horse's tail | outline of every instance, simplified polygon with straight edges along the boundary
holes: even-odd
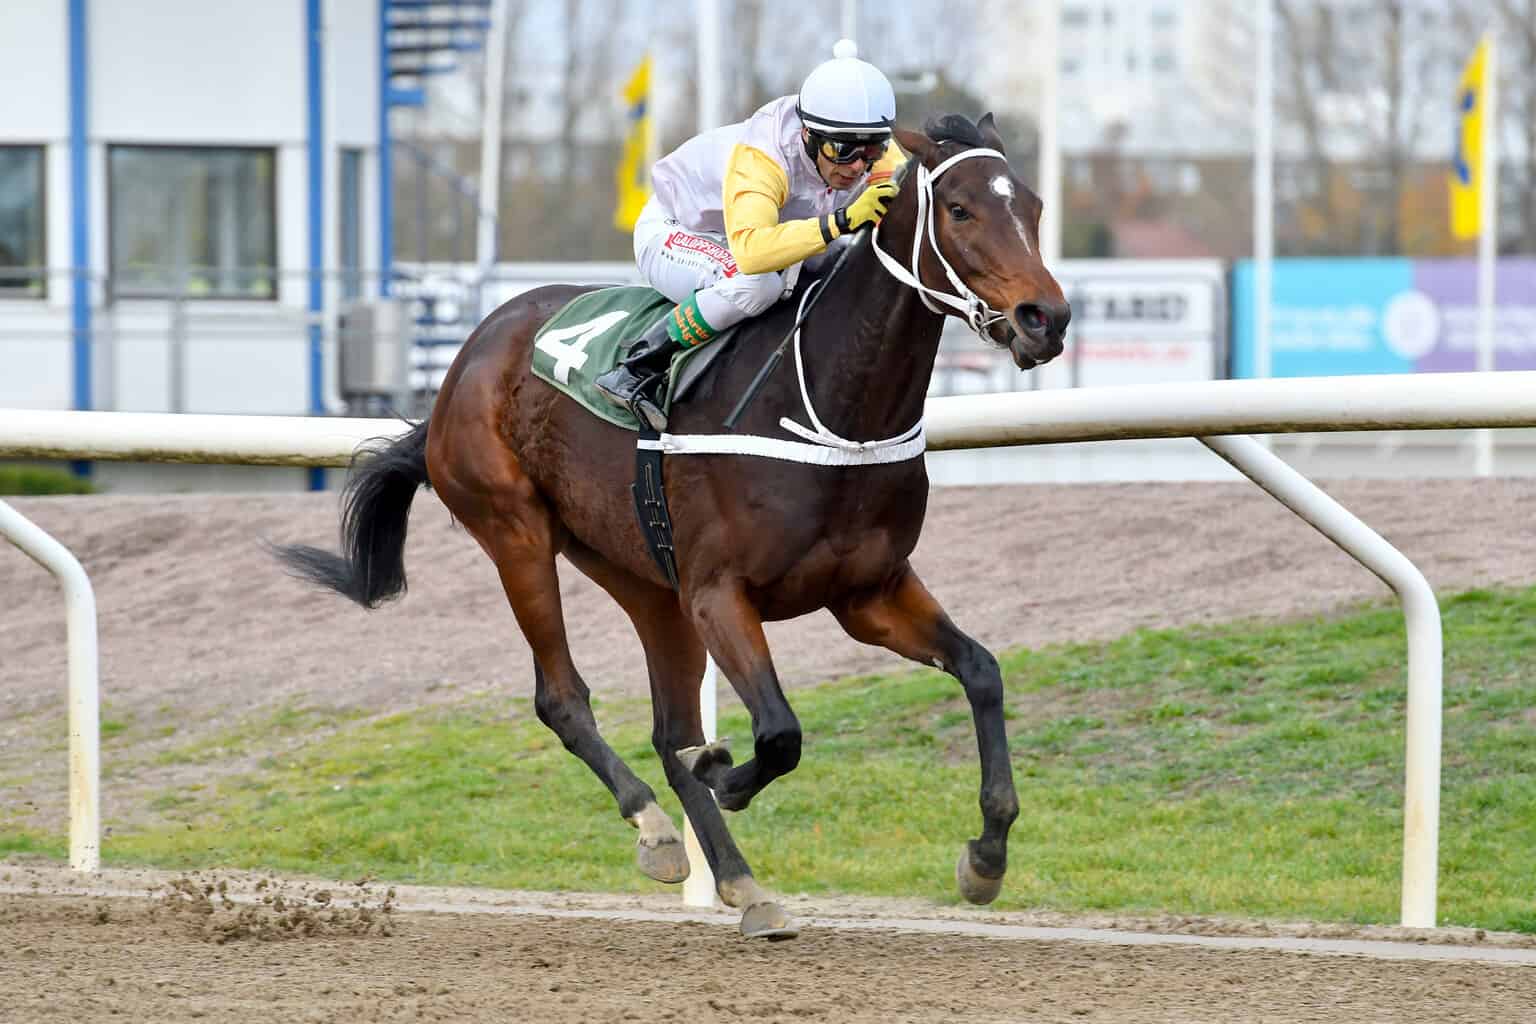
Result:
[[[427,420],[395,440],[379,439],[367,443],[365,459],[355,459],[342,493],[341,555],[301,544],[276,547],[274,553],[293,576],[330,588],[369,609],[404,593],[407,587],[403,559],[410,507],[418,488],[429,483],[426,465]]]

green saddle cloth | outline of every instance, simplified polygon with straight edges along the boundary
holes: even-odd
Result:
[[[611,423],[638,432],[642,426],[628,407],[614,405],[592,386],[593,379],[615,366],[630,345],[675,304],[657,291],[644,287],[627,286],[606,288],[584,294],[571,301],[542,326],[535,336],[532,366],[534,374],[566,394],[595,415]],[[663,408],[670,412],[682,366],[702,351],[720,343],[718,338],[705,345],[687,348],[673,357]]]

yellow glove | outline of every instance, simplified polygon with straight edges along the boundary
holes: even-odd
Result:
[[[877,224],[886,213],[891,202],[898,193],[898,187],[887,171],[871,176],[865,190],[852,202],[835,213],[839,234],[847,234],[858,229],[865,224]]]

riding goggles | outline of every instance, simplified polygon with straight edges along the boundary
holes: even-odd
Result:
[[[872,165],[882,157],[888,148],[890,141],[888,137],[877,138],[845,139],[812,132],[812,140],[818,153],[833,164],[842,165],[850,164],[862,159],[868,164]]]

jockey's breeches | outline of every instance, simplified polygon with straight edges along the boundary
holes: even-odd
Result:
[[[643,208],[634,229],[634,249],[638,268],[648,284],[674,302],[681,303],[696,293],[699,313],[717,333],[747,318],[761,313],[781,297],[794,275],[779,271],[749,275],[740,273],[724,236],[707,232],[692,232],[680,226],[654,198]]]

